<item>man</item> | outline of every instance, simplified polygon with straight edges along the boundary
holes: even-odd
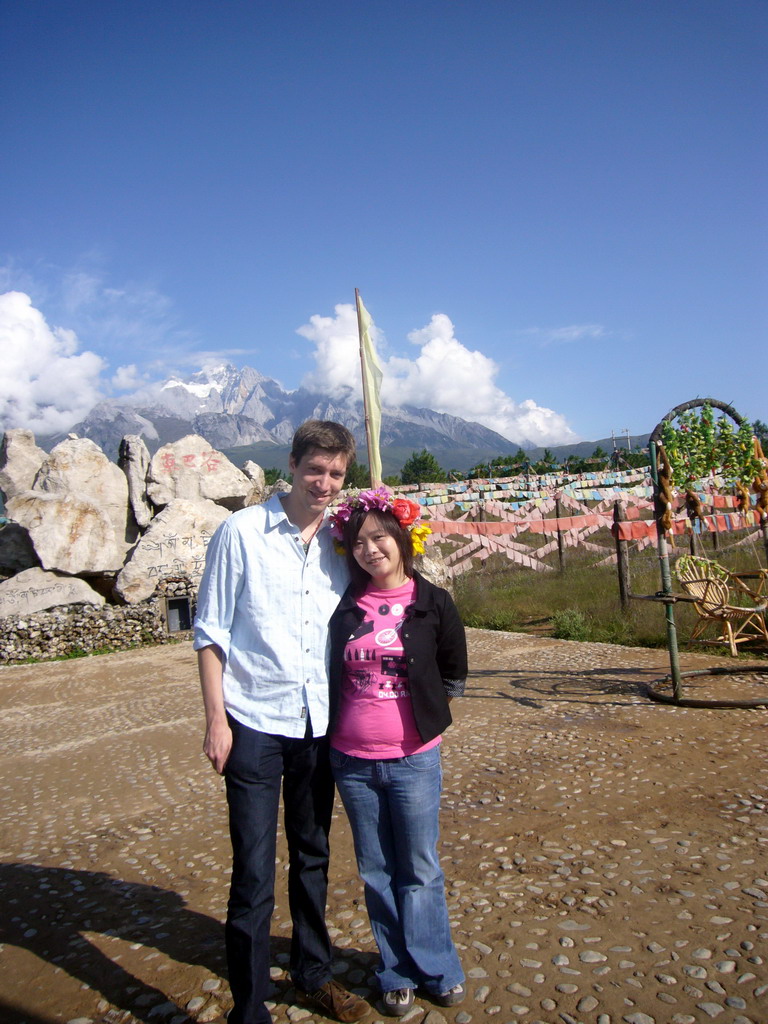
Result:
[[[206,716],[204,751],[217,772],[225,776],[233,857],[233,867],[225,933],[230,982],[234,1003],[229,1024],[271,1024],[265,1000],[269,990],[269,938],[274,899],[275,859],[278,805],[282,783],[285,831],[289,852],[288,891],[293,930],[289,968],[295,985],[322,1014],[348,1024],[364,1017],[371,1007],[331,978],[331,944],[325,924],[330,825],[334,795],[326,733],[328,718],[327,624],[348,581],[345,560],[336,554],[325,518],[328,507],[340,490],[356,449],[349,430],[334,422],[310,420],[296,430],[289,462],[294,479],[291,492],[232,514],[218,529],[209,546],[199,595],[194,637]]]

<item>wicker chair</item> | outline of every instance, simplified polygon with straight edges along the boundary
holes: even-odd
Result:
[[[714,561],[696,556],[683,555],[678,558],[675,567],[676,576],[684,591],[693,598],[698,620],[689,640],[704,643],[728,645],[732,656],[737,657],[737,645],[756,640],[768,644],[768,635],[764,615],[768,599],[759,600],[723,567]],[[700,636],[710,627],[717,629],[717,636],[704,638]],[[739,600],[750,603],[739,604]]]

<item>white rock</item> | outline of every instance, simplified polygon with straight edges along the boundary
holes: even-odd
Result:
[[[704,1002],[702,1003],[697,1003],[697,1008],[701,1009],[708,1016],[713,1019],[720,1015],[724,1011],[724,1007],[719,1004],[711,1002]]]
[[[34,435],[31,431],[22,429],[10,429],[5,432],[0,448],[0,491],[5,497],[6,502],[14,496],[32,488],[36,475],[48,454],[36,445]]]
[[[61,605],[78,604],[89,604],[101,607],[105,602],[104,597],[96,592],[84,581],[75,577],[63,575],[38,568],[30,568],[7,580],[0,583],[0,618],[12,616],[30,614]]]
[[[44,461],[35,479],[32,490],[49,494],[64,495],[92,503],[107,514],[115,533],[115,542],[124,552],[136,541],[135,523],[128,507],[128,482],[122,470],[108,458],[94,442],[84,438],[76,438],[63,441],[54,448]]]
[[[248,460],[243,464],[242,471],[251,483],[252,488],[250,493],[245,500],[245,505],[250,506],[264,501],[267,493],[267,485],[263,468],[252,461]]]
[[[150,524],[153,514],[153,509],[147,497],[147,479],[151,457],[148,449],[142,438],[137,435],[128,435],[122,439],[119,450],[118,465],[125,474],[128,485],[130,506],[137,525],[143,529]]]
[[[604,962],[608,959],[606,955],[593,950],[587,950],[579,954],[579,960],[584,963],[600,963]]]
[[[734,973],[737,966],[735,961],[731,960],[725,960],[714,963],[715,969],[722,973]]]
[[[125,560],[126,543],[117,539],[113,523],[105,510],[92,502],[69,495],[50,494],[32,490],[16,496],[7,503],[7,515],[25,529],[43,568],[52,571],[56,570],[74,575],[82,573],[110,573],[119,571]]]
[[[150,597],[161,579],[171,576],[188,577],[195,586],[199,583],[204,567],[207,543],[219,524],[230,515],[222,506],[206,500],[191,501],[175,499],[156,516],[117,578],[114,591],[128,603],[137,603]]]
[[[587,995],[582,998],[577,1005],[577,1010],[581,1013],[590,1012],[596,1008],[599,1004],[599,1002],[597,998],[591,995]]]
[[[253,486],[249,478],[221,453],[212,449],[209,443],[197,435],[188,435],[178,441],[161,447],[151,459],[148,476],[147,495],[156,507],[165,507],[175,498],[194,501],[201,499],[211,500],[232,511],[243,508]]]

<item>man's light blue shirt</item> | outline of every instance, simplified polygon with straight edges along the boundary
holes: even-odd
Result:
[[[234,513],[220,525],[208,546],[205,571],[200,585],[194,631],[194,649],[216,644],[224,654],[223,684],[225,708],[236,720],[258,731],[290,737],[304,737],[309,714],[314,736],[325,735],[328,724],[328,621],[349,581],[346,559],[335,551],[327,516],[305,553],[299,529],[290,522],[277,494],[264,503]]]

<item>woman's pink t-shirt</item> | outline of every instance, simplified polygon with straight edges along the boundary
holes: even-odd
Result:
[[[331,738],[332,746],[343,753],[363,758],[376,759],[397,758],[427,750],[441,742],[439,736],[425,744],[418,733],[413,713],[405,659],[400,634],[407,610],[415,598],[415,582],[411,579],[401,587],[390,590],[368,588],[357,604],[364,612],[363,620],[346,644],[339,717],[337,726]]]

